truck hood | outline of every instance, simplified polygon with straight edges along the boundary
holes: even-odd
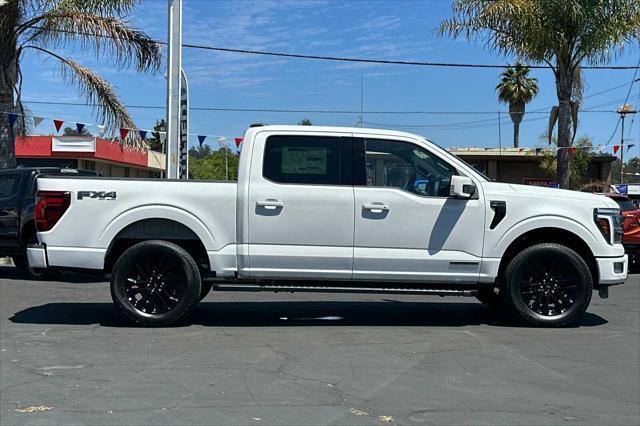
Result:
[[[487,194],[507,194],[511,196],[517,195],[526,198],[546,198],[578,201],[582,203],[586,206],[597,207],[618,208],[617,203],[605,196],[589,193],[528,185],[492,182],[483,182],[483,188]]]

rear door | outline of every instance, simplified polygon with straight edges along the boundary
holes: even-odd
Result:
[[[253,277],[293,279],[298,278],[310,278],[343,280],[351,278],[353,257],[354,207],[354,198],[351,178],[352,168],[350,135],[337,133],[329,135],[310,132],[303,134],[271,134],[262,131],[256,135],[251,161],[248,203],[248,275]]]

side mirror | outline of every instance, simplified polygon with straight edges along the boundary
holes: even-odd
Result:
[[[471,198],[476,192],[476,187],[473,182],[470,178],[465,176],[453,175],[451,177],[451,181],[450,196],[457,198]]]

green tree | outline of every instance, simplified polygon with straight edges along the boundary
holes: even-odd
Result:
[[[149,144],[150,149],[159,152],[164,152],[162,141],[162,139],[159,132],[166,132],[166,123],[165,119],[156,120],[156,124],[154,125],[152,134],[147,140],[148,146]]]
[[[453,4],[453,18],[443,21],[439,28],[440,34],[479,40],[492,50],[537,64],[547,64],[554,73],[558,103],[558,145],[563,148],[569,147],[572,139],[571,123],[577,124],[577,109],[575,103],[577,85],[575,79],[579,76],[582,63],[605,64],[628,43],[635,41],[640,35],[640,1],[633,0],[455,0]],[[568,188],[570,180],[569,167],[570,159],[566,149],[560,149],[557,164],[557,177],[562,188]]]
[[[573,154],[567,152],[567,155],[572,157],[569,170],[569,184],[568,188],[577,190],[583,187],[586,178],[589,165],[591,161],[591,150],[588,148],[593,146],[591,138],[584,136],[576,139],[573,145],[576,149]],[[558,150],[543,150],[540,159],[540,167],[547,175],[552,176],[556,175],[558,159],[562,151],[569,151],[566,149],[560,149]],[[558,146],[556,138],[552,138],[552,145]]]
[[[501,74],[501,78],[499,83],[496,87],[499,101],[509,105],[509,112],[514,126],[513,147],[519,147],[519,132],[520,124],[525,113],[526,105],[535,97],[539,90],[536,78],[529,77],[530,68],[518,63],[513,67],[507,67]]]
[[[298,122],[298,125],[311,126],[314,124],[311,121],[311,120],[305,118]]]
[[[640,173],[640,157],[635,157],[625,162],[625,166],[624,170],[625,174],[625,183],[640,183],[640,176],[635,175],[635,173]],[[621,183],[620,180],[620,173],[621,163],[619,157],[611,164],[611,179],[612,183],[617,184]]]
[[[239,155],[228,148],[224,147],[212,152],[208,155],[199,159],[194,155],[190,155],[189,160],[189,178],[199,180],[225,180],[226,176],[225,161],[225,152],[227,157],[229,170],[229,180],[237,180]],[[196,153],[193,147],[189,154]]]
[[[113,60],[118,69],[133,65],[140,72],[157,71],[161,64],[161,53],[159,47],[144,33],[127,25],[124,19],[140,0],[0,0],[0,112],[11,111],[24,114],[24,107],[21,101],[23,78],[21,62],[28,52],[52,58],[58,63],[58,71],[64,79],[78,88],[90,104],[95,104],[96,117],[111,130],[121,127],[136,127],[134,122],[117,96],[113,86],[90,69],[54,51],[76,41],[84,51],[94,51],[96,58]],[[15,131],[10,125],[6,114],[0,114],[0,168],[15,167]],[[23,115],[15,130],[22,131],[29,126]]]
[[[65,127],[63,130],[63,136],[91,136],[91,133],[85,128],[83,128],[81,133],[79,133],[77,129],[69,127]]]

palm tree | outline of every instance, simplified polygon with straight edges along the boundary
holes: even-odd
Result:
[[[98,59],[110,58],[119,69],[133,65],[140,72],[157,71],[161,64],[161,53],[158,45],[143,32],[128,26],[124,19],[140,0],[0,0],[0,168],[15,167],[14,127],[9,125],[7,111],[22,114],[15,130],[20,133],[28,128],[30,122],[24,117],[25,108],[21,101],[21,91],[23,80],[20,64],[25,54],[32,53],[54,58],[59,65],[58,70],[65,80],[76,86],[94,108],[97,118],[111,130],[120,127],[136,127],[123,104],[118,98],[113,86],[90,69],[53,51],[76,41],[85,50],[93,50]]]
[[[469,40],[475,39],[481,41],[492,50],[508,56],[514,56],[538,64],[547,64],[554,73],[558,103],[557,114],[559,147],[569,147],[572,139],[571,123],[577,124],[576,89],[581,87],[575,83],[583,62],[595,65],[604,64],[621,51],[626,44],[637,40],[640,35],[640,1],[633,0],[455,0],[453,6],[454,17],[440,23],[439,32],[455,38],[463,35]],[[561,188],[569,188],[569,156],[567,148],[558,151],[557,174]]]
[[[518,63],[513,67],[507,67],[501,74],[501,78],[500,83],[495,87],[498,94],[499,101],[508,104],[510,114],[514,127],[514,148],[519,147],[519,127],[525,113],[526,104],[532,100],[538,92],[537,78],[529,77],[530,68]]]

